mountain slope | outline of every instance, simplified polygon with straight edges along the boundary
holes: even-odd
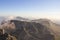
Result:
[[[32,20],[32,22],[40,23],[41,24],[47,27],[51,33],[52,34],[56,35],[54,36],[56,37],[60,37],[60,25],[56,24],[51,21],[47,19],[40,19],[36,20]]]
[[[45,26],[39,23],[32,22],[20,21],[15,20],[11,20],[10,23],[9,25],[8,23],[9,27],[13,27],[14,29],[9,28],[11,29],[5,28],[5,30],[6,32],[12,34],[10,35],[17,36],[15,37],[19,40],[55,40],[54,35],[50,33],[52,32],[48,31],[48,28]],[[14,22],[14,26],[10,26],[12,22],[13,24]],[[7,27],[8,27],[8,26],[7,25]]]

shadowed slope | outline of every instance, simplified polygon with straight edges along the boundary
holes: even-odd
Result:
[[[11,34],[17,37],[18,40],[54,40],[54,35],[50,34],[50,33],[47,28],[48,27],[46,27],[41,24],[33,22],[27,22],[21,21],[11,20],[11,22],[14,22],[16,29],[13,31],[11,31]]]

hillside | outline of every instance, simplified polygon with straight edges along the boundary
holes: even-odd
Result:
[[[38,19],[36,20],[32,20],[32,22],[34,22],[39,23],[47,27],[51,33],[52,34],[56,35],[55,36],[55,38],[58,38],[58,36],[60,40],[60,25],[57,24],[52,22],[51,20],[45,19]]]
[[[46,26],[43,25],[39,23],[32,22],[20,21],[15,20],[11,20],[9,24],[7,22],[7,25],[10,25],[5,27],[6,28],[2,27],[6,30],[4,31],[14,36],[19,40],[55,40],[54,34],[51,34],[51,33]],[[14,23],[13,25],[11,24]],[[2,25],[4,25],[3,23]]]

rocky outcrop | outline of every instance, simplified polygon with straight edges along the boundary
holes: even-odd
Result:
[[[1,30],[0,28],[0,40],[17,40],[16,37],[13,36],[7,33],[4,33],[2,28]]]

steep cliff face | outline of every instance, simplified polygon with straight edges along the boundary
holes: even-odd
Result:
[[[55,40],[54,35],[51,34],[47,27],[39,23],[31,22],[19,21],[15,20],[11,20],[11,22],[14,22],[15,26],[15,30],[14,31],[10,31],[11,35],[16,36],[18,40]],[[10,29],[9,28],[9,30],[10,30]]]

